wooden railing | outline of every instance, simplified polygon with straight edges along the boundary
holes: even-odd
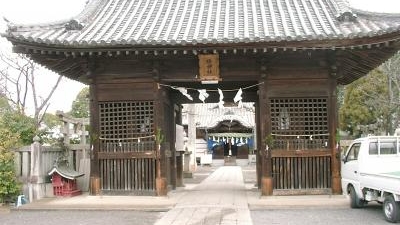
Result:
[[[332,175],[331,169],[332,151],[328,144],[328,136],[320,136],[314,139],[314,138],[290,135],[292,136],[287,137],[275,138],[273,141],[273,146],[271,150],[272,166],[272,172],[274,187],[274,195],[307,194],[329,194],[331,189]]]
[[[299,139],[292,139],[288,140],[275,140],[274,142],[273,149],[286,150],[290,151],[291,150],[307,150],[326,149],[328,145],[328,144],[327,140],[319,140]]]
[[[156,161],[156,144],[153,137],[142,137],[140,141],[134,140],[123,140],[119,141],[115,140],[108,140],[104,138],[100,138],[101,142],[100,146],[100,150],[98,154],[101,180],[102,192],[110,194],[127,194],[127,193],[135,195],[154,195],[155,191]]]
[[[128,193],[136,195],[154,195],[155,191],[156,161],[154,157],[147,158],[118,159],[99,159],[100,167],[100,175],[102,178],[102,192],[110,194],[126,194]]]
[[[272,172],[274,184],[274,189],[296,190],[327,189],[331,188],[331,156],[309,156],[303,157],[299,156],[297,157],[272,157],[272,166],[273,164]]]

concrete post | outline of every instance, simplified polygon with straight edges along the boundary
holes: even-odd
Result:
[[[196,133],[195,114],[195,105],[193,104],[189,104],[188,107],[188,148],[189,152],[192,152],[189,164],[190,164],[190,171],[196,171],[197,166],[196,159],[196,145],[195,147],[196,139]]]
[[[31,159],[30,176],[28,181],[29,193],[29,201],[31,202],[34,200],[40,199],[44,197],[45,195],[45,174],[42,174],[41,168],[42,162],[41,144],[39,142],[39,137],[35,136],[33,140],[34,142],[31,146]]]
[[[28,179],[29,181],[30,171],[30,166],[27,162],[31,161],[29,160],[30,156],[28,151],[23,151],[22,154],[22,169],[21,174],[24,181],[25,183]],[[29,147],[28,145],[27,147]]]
[[[190,166],[191,152],[186,150],[184,153],[184,163],[183,174],[184,178],[192,178],[193,176],[192,172],[190,170]]]

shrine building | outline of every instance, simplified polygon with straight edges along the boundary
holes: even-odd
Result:
[[[69,20],[30,25],[8,24],[8,30],[2,35],[12,43],[14,52],[25,54],[36,62],[61,75],[86,84],[90,86],[90,121],[93,149],[91,153],[91,194],[166,195],[170,187],[174,189],[181,178],[182,166],[182,154],[175,149],[176,124],[182,124],[182,103],[201,103],[200,96],[208,103],[219,103],[220,108],[227,104],[254,103],[255,112],[258,186],[262,195],[289,194],[314,194],[323,193],[340,194],[340,156],[336,141],[337,123],[337,86],[349,84],[383,63],[400,49],[400,14],[389,14],[368,12],[351,8],[345,0],[234,0],[217,1],[195,0],[135,0],[90,0],[80,14]]]

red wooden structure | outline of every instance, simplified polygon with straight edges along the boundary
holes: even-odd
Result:
[[[48,174],[52,177],[53,193],[56,196],[67,196],[71,197],[73,196],[80,195],[81,194],[81,190],[79,190],[77,186],[77,182],[76,178],[83,176],[84,174],[79,173],[69,168],[65,160],[63,162],[56,164],[54,167]]]

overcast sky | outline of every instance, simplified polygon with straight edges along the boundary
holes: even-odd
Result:
[[[23,23],[21,24],[32,23],[49,22],[54,21],[68,19],[76,15],[81,11],[88,0],[1,0],[0,7],[0,32],[5,32],[6,26],[3,17],[14,23]],[[84,85],[74,81],[64,79],[63,82],[55,93],[52,99],[50,109],[51,113],[57,110],[69,111],[72,102]],[[369,11],[400,13],[400,0],[349,0],[354,7]],[[48,91],[48,86],[52,86],[56,79],[55,75],[48,71],[44,71],[37,78],[42,85],[39,86],[40,92],[44,96]],[[2,51],[7,51],[8,47],[4,47],[4,40],[1,40],[0,45]]]
[[[5,32],[6,26],[3,17],[14,23],[37,23],[61,20],[70,18],[78,14],[83,8],[87,0],[0,0],[0,32]],[[49,112],[53,113],[58,110],[66,112],[71,109],[71,105],[76,96],[79,92],[85,86],[78,82],[63,78],[62,82],[54,93],[50,102]],[[39,94],[44,97],[47,96],[50,89],[55,84],[57,77],[53,72],[44,69],[35,77]],[[3,38],[0,42],[1,51],[10,51],[10,46],[7,41],[5,46]],[[28,112],[32,112],[33,108],[28,106]]]

